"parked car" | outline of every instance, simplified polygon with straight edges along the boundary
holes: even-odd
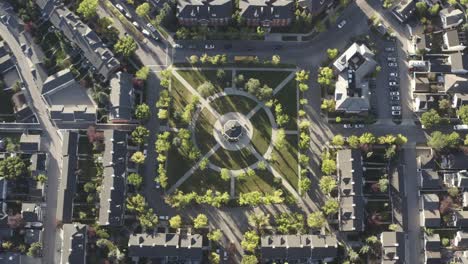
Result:
[[[395,48],[393,47],[387,47],[386,46],[385,51],[390,52],[391,52],[395,51]]]
[[[399,90],[399,87],[397,86],[389,86],[389,91],[394,92]]]
[[[153,33],[157,32],[156,31],[155,27],[150,23],[149,23],[145,26],[147,26],[149,30]]]
[[[344,124],[343,127],[346,128],[353,128],[353,125],[351,124]]]
[[[143,35],[144,35],[149,38],[151,37],[151,34],[148,30],[144,29],[142,31]]]
[[[395,106],[400,106],[400,104],[399,100],[394,100],[390,102],[390,104],[392,107]]]
[[[115,7],[121,12],[125,13],[126,12],[122,5],[118,4],[116,4]]]
[[[391,77],[398,77],[398,73],[396,72],[390,72],[389,75]]]
[[[155,187],[156,189],[160,189],[161,187],[159,181],[158,181],[156,182],[155,183]]]
[[[169,220],[169,216],[165,216],[161,215],[159,217],[160,220]]]
[[[131,20],[132,18],[133,20],[133,18],[129,12],[123,11],[123,12],[125,16],[126,17]]]
[[[390,96],[399,96],[399,92],[397,91],[393,91],[395,92],[390,92]]]
[[[395,116],[400,116],[401,115],[401,111],[392,111],[392,115]]]
[[[141,27],[137,22],[133,21],[132,23],[136,28],[140,30],[141,28]]]
[[[393,81],[389,81],[389,86],[396,86],[399,84],[397,82]]]
[[[391,98],[391,101],[398,102],[399,105],[400,97],[398,96],[391,96],[390,100]]]
[[[183,48],[183,45],[176,43],[172,46],[175,48],[179,48],[179,49]]]
[[[355,128],[363,128],[366,126],[363,124],[355,124]]]
[[[393,111],[400,111],[401,110],[401,106],[392,106],[391,109]]]
[[[346,20],[342,20],[338,25],[339,30],[340,29],[344,27],[346,23]]]
[[[205,50],[206,49],[210,50],[215,48],[215,45],[213,44],[206,44],[205,46]]]
[[[388,63],[388,66],[391,67],[397,67],[398,66],[397,63],[393,62]]]
[[[394,57],[387,57],[387,61],[391,62],[395,62],[398,60]]]

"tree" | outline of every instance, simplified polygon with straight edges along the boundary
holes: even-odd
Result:
[[[457,111],[456,113],[458,117],[462,122],[464,124],[468,124],[468,105],[462,105]]]
[[[131,56],[135,52],[137,48],[137,44],[133,38],[129,36],[119,39],[117,42],[114,46],[114,49],[117,54],[121,54],[122,56],[127,58]]]
[[[221,260],[219,254],[215,252],[211,252],[209,256],[209,263],[212,264],[219,264]]]
[[[310,72],[309,71],[301,70],[297,72],[296,73],[296,81],[301,82],[302,82],[302,83],[307,81],[308,79],[309,81],[309,76]]]
[[[425,15],[427,11],[427,4],[424,2],[417,2],[416,5],[416,10],[419,16],[421,17],[425,16]]]
[[[199,57],[196,55],[191,55],[189,58],[190,65],[191,64],[195,64],[199,62]]]
[[[322,101],[321,108],[321,109],[327,112],[334,112],[336,107],[336,101],[332,99],[325,99]]]
[[[21,176],[26,172],[26,165],[23,161],[19,156],[11,156],[7,158],[0,161],[0,178],[4,178],[8,180],[13,180]]]
[[[320,67],[319,70],[318,78],[317,82],[322,85],[325,86],[330,86],[334,77],[333,70],[329,67]]]
[[[298,213],[281,213],[280,215],[276,217],[276,222],[278,231],[283,234],[295,234],[299,232],[302,232],[304,228],[304,217],[302,214]]]
[[[368,245],[363,245],[359,251],[360,254],[367,254],[370,250],[370,246]]]
[[[327,49],[328,58],[331,60],[335,59],[337,57],[338,53],[338,49],[334,48],[336,49]]]
[[[215,89],[214,85],[210,82],[209,81],[205,81],[204,83],[199,86],[198,86],[197,90],[203,97],[207,97],[212,94],[214,93]]]
[[[186,28],[186,27],[182,27],[180,28],[176,31],[176,35],[175,33],[177,39],[183,40],[191,38],[190,37],[190,33],[189,29]]]
[[[389,180],[386,178],[381,178],[380,180],[379,178],[378,185],[381,192],[386,192],[388,188]]]
[[[169,220],[169,224],[171,228],[176,229],[180,228],[182,224],[182,219],[180,215],[178,215],[171,217]]]
[[[224,179],[222,180],[226,181],[230,180],[230,173],[228,169],[224,168],[222,168],[220,173],[221,179]]]
[[[322,211],[323,209],[325,215],[329,215],[337,213],[339,208],[339,204],[338,200],[332,199],[328,199],[330,200],[327,200],[322,208]]]
[[[245,251],[254,252],[258,245],[260,237],[259,239],[259,237],[255,231],[246,231],[248,232],[244,233],[244,237],[242,241],[241,242],[241,246]]]
[[[388,228],[389,228],[390,231],[396,231],[398,229],[398,225],[396,224],[390,224]]]
[[[400,145],[406,144],[408,140],[407,137],[403,136],[402,134],[398,134],[396,137],[395,142],[395,144]]]
[[[286,144],[286,134],[284,129],[279,129],[277,132],[276,138],[274,143],[274,147],[279,150],[284,148]]]
[[[168,110],[166,109],[159,109],[158,112],[158,118],[162,120],[167,119],[168,117]]]
[[[77,11],[80,14],[87,20],[91,19],[93,17],[97,15],[98,0],[83,0],[79,5]]]
[[[193,224],[195,229],[197,229],[204,228],[208,226],[208,219],[206,215],[202,214],[198,214],[196,218],[194,219],[193,220]]]
[[[273,55],[271,61],[271,62],[273,65],[277,65],[280,64],[281,60],[279,55]]]
[[[254,227],[257,231],[264,227],[269,225],[270,223],[270,215],[262,212],[258,213],[253,213],[248,215],[248,221],[249,225]]]
[[[137,164],[143,164],[145,160],[145,155],[140,151],[138,151],[134,153],[131,157],[131,161]]]
[[[323,193],[328,195],[329,194],[337,187],[337,184],[335,178],[331,176],[323,176],[320,180],[319,185],[320,189]]]
[[[309,86],[305,83],[299,83],[298,87],[299,87],[300,92],[307,92],[305,91],[309,90]]]
[[[329,159],[325,159],[327,160],[323,160],[321,168],[322,172],[326,175],[330,175],[336,172],[336,164],[335,160]]]
[[[127,198],[126,203],[126,207],[129,211],[139,213],[139,214],[143,213],[146,209],[146,202],[144,197],[141,194],[137,194],[133,196]]]
[[[148,76],[149,76],[150,68],[146,66],[144,66],[138,70],[135,75],[136,77],[137,78],[141,80],[147,80]]]
[[[351,262],[355,262],[359,260],[359,254],[353,250],[351,249],[349,249],[348,252],[348,256]]]
[[[146,139],[149,135],[149,130],[143,126],[137,126],[134,131],[133,130],[131,134],[133,142],[139,145],[142,145],[146,140]]]
[[[459,193],[459,189],[455,186],[453,186],[449,188],[448,187],[447,191],[450,196],[454,198],[456,198],[457,197]]]
[[[137,15],[141,17],[147,17],[150,11],[150,7],[149,3],[145,2],[138,6],[135,11],[136,11]]]
[[[28,256],[37,258],[42,256],[42,243],[40,242],[35,242],[30,245],[30,246],[27,253]]]
[[[366,238],[366,243],[371,244],[369,245],[374,245],[378,243],[379,243],[379,239],[375,236],[370,236]]]
[[[307,219],[307,223],[310,228],[318,229],[322,228],[325,224],[326,220],[322,212],[318,211],[310,214],[309,215]]]
[[[454,148],[458,146],[460,144],[461,140],[459,135],[457,132],[453,132],[450,134],[443,134],[442,132],[438,131],[434,131],[430,136],[428,142],[427,141],[428,146],[436,150],[436,151],[440,151],[446,148]]]
[[[300,191],[303,195],[308,192],[311,186],[311,182],[309,178],[301,178],[299,182],[299,189]]]
[[[348,143],[352,149],[353,147],[354,149],[359,147],[360,145],[359,141],[359,137],[358,137],[354,135],[350,135],[352,136],[348,137]]]
[[[152,208],[147,209],[149,210],[145,210],[145,212],[137,217],[143,229],[149,229],[153,228],[157,225],[158,221],[158,217],[154,214],[154,212]]]
[[[220,80],[224,80],[225,76],[226,78],[226,74],[225,70],[221,69],[218,69],[216,72],[216,77]]]
[[[40,182],[41,184],[45,184],[47,181],[48,177],[44,174],[40,173],[42,174],[37,175],[36,177],[36,181]]]
[[[343,136],[341,135],[335,135],[332,140],[332,144],[336,146],[343,146],[345,142],[345,140]]]
[[[141,176],[137,173],[132,173],[128,175],[127,180],[128,184],[130,184],[134,186],[138,189],[140,188],[143,180]]]
[[[150,116],[150,109],[148,105],[144,103],[142,103],[137,106],[135,110],[135,117],[140,120],[147,120]]]
[[[363,133],[359,138],[359,140],[360,144],[364,145],[365,144],[374,144],[376,142],[376,138],[375,137],[372,133],[366,132],[367,133]]]
[[[435,16],[438,15],[440,7],[439,4],[435,4],[429,8],[429,13],[431,16]]]
[[[449,109],[451,105],[451,102],[450,101],[446,99],[443,99],[439,101],[439,109],[445,111]]]
[[[242,260],[241,264],[258,264],[258,260],[256,256],[254,255],[244,255],[242,259]]]
[[[207,235],[208,239],[214,242],[219,242],[222,236],[223,235],[221,230],[220,229],[217,229],[213,230]]]
[[[430,110],[422,114],[420,120],[421,124],[425,127],[423,128],[429,129],[436,125],[437,125],[441,122],[441,118],[437,111],[433,109],[430,109]],[[417,2],[420,3],[422,2]]]

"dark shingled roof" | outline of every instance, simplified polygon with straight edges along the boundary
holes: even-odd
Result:
[[[392,263],[404,263],[404,250],[405,252],[403,241],[404,243],[404,237],[402,232],[382,232],[381,236],[381,240],[383,252],[383,260],[395,261]]]
[[[99,217],[98,221],[100,225],[104,225],[117,226],[122,225],[125,202],[126,176],[127,146],[127,133],[123,131],[111,130],[104,130],[105,145],[105,149],[103,157],[103,161],[104,171],[102,187],[100,195],[100,202]]]
[[[111,88],[110,101],[111,108],[109,114],[109,120],[131,120],[134,112],[133,106],[134,102],[134,96],[132,79],[133,79],[132,75],[127,73],[119,72],[111,79],[110,84]]]
[[[290,0],[240,0],[239,5],[240,10],[241,8],[241,17],[248,19],[258,19],[261,21],[271,21],[275,19],[292,19],[294,16],[294,1]]]
[[[81,264],[86,263],[86,254],[87,232],[87,226],[82,224],[74,223],[76,224],[63,224],[63,233],[61,263],[74,264]]]
[[[230,0],[177,0],[177,16],[180,18],[192,19],[195,18],[199,20],[204,20],[208,21],[211,19],[216,19],[231,18],[233,9],[233,2]]]

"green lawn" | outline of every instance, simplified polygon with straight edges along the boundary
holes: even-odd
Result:
[[[280,90],[275,96],[275,97],[282,106],[283,108],[283,112],[288,115],[290,119],[288,123],[285,125],[285,129],[290,130],[297,130],[297,105],[298,103],[296,99],[297,97],[297,89],[296,85],[297,85],[296,81],[293,79]]]
[[[271,164],[294,188],[298,187],[298,147],[297,135],[286,135],[286,143],[283,149],[277,150],[279,149],[274,148],[272,155],[273,155],[274,159]]]
[[[213,128],[216,121],[216,117],[206,108],[200,112],[200,117],[199,115],[197,123],[195,126],[195,136],[197,141],[197,145],[200,150],[202,155],[208,152],[213,147],[216,145],[216,141],[213,135]]]
[[[13,94],[12,90],[6,91],[1,90],[0,93],[0,114],[3,115],[8,115],[13,114],[13,104],[11,99]]]
[[[216,91],[215,93],[222,92],[226,87],[231,86],[232,70],[225,70],[225,77],[222,79],[220,79],[216,76],[218,71],[214,70],[199,70],[193,69],[195,70],[178,70],[177,72],[195,89],[202,84],[207,81],[211,82],[214,86]]]
[[[223,192],[228,192],[229,194],[230,188],[230,181],[225,181],[220,178],[220,173],[208,168],[203,171],[199,170],[195,171],[195,173],[186,180],[178,189],[186,193],[194,191],[199,194],[203,194],[209,189],[218,191]]]
[[[250,71],[238,71],[236,72],[237,76],[241,74],[244,76],[244,79],[246,83],[250,78],[254,78],[259,80],[262,85],[265,84],[274,89],[292,72],[288,71],[263,71],[254,70]]]
[[[229,95],[218,98],[212,102],[211,101],[211,105],[220,115],[225,114],[231,112],[239,112],[246,115],[257,106],[256,102],[246,97],[242,96],[233,95]]]
[[[239,151],[231,151],[224,149],[221,146],[209,159],[213,164],[218,166],[222,168],[233,169],[233,170],[240,169],[247,167],[257,161],[256,157],[246,148]]]
[[[169,122],[172,127],[175,127],[181,123],[180,121],[173,118],[173,114],[177,112],[182,113],[185,106],[191,102],[191,99],[193,95],[183,84],[174,77],[172,77],[171,80],[171,90],[170,88],[171,105],[170,110],[171,114],[169,118]]]
[[[252,143],[257,152],[262,155],[266,152],[271,141],[272,130],[270,122],[266,113],[264,109],[260,109],[250,120],[254,128]]]
[[[168,188],[169,188],[177,182],[194,164],[189,161],[185,160],[179,153],[175,147],[172,147],[169,151],[167,158],[167,168],[168,184]]]
[[[256,175],[253,177],[248,177],[244,180],[236,180],[235,185],[236,196],[241,193],[245,193],[255,191],[259,191],[263,193],[272,193],[276,189],[281,189],[282,185],[274,182],[274,177],[270,171],[266,170],[265,171],[261,170],[256,170]]]

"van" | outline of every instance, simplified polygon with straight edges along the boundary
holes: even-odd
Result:
[[[468,130],[468,125],[464,124],[462,125],[456,125],[454,126],[454,130]]]

